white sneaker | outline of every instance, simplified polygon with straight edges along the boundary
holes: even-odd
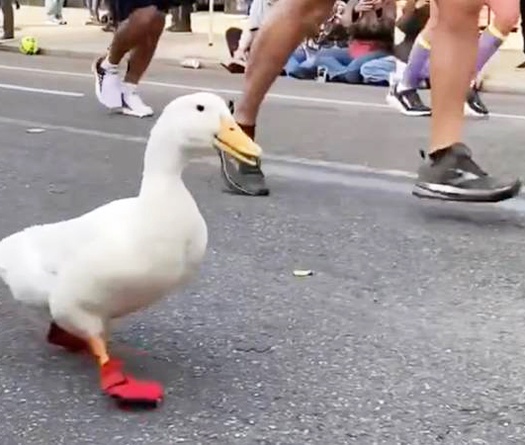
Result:
[[[95,86],[97,98],[101,104],[110,109],[119,109],[123,106],[122,99],[122,83],[117,68],[111,69],[104,69],[101,64],[104,59],[102,56],[93,63],[92,70],[95,77]]]
[[[122,93],[122,113],[126,115],[133,116],[141,118],[151,116],[154,114],[153,109],[144,103],[143,101],[136,91],[132,90],[133,91],[126,91]]]

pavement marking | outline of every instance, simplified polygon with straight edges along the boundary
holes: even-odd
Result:
[[[16,90],[18,91],[38,93],[45,94],[61,96],[74,97],[85,97],[84,93],[73,92],[60,90],[46,89],[29,87],[21,86],[22,85],[6,84],[0,83],[0,89]]]
[[[266,98],[286,100],[309,103],[325,104],[371,108],[384,109],[392,112],[398,114],[398,112],[385,103],[345,100],[312,96],[304,96],[276,93],[269,93]],[[239,90],[207,87],[155,81],[145,81],[141,84],[152,86],[190,91],[205,91],[223,94],[229,94],[238,96],[243,93]],[[17,67],[0,64],[0,70],[6,70],[37,73],[59,76],[86,78],[92,78],[91,74],[66,71],[41,69],[37,68]],[[525,120],[525,115],[517,114],[495,113],[491,112],[490,117],[494,118],[512,120]]]
[[[96,130],[75,127],[71,126],[51,124],[35,121],[11,118],[3,116],[0,116],[0,124],[14,125],[29,128],[42,128],[46,130],[57,130],[72,134],[77,134],[115,140],[120,140],[128,142],[133,142],[143,144],[147,142],[147,138],[127,135],[125,134],[112,133]]]
[[[289,156],[265,154],[264,159],[270,161],[286,164],[300,165],[304,167],[333,169],[343,173],[380,175],[401,178],[414,179],[416,174],[404,171],[389,169],[378,169],[362,165],[330,161],[318,160]],[[26,128],[41,128],[47,130],[54,130],[72,134],[77,134],[115,140],[135,143],[144,145],[148,142],[148,137],[134,136],[123,134],[63,125],[48,124],[43,122],[13,118],[4,116],[0,116],[0,124],[14,125]]]
[[[410,195],[412,188],[412,181],[418,176],[414,173],[406,171],[376,168],[363,165],[279,155],[264,154],[265,172],[273,175],[295,180],[325,184],[332,184],[352,188],[356,188]],[[75,127],[49,124],[35,121],[17,119],[0,116],[0,123],[32,128],[36,127],[69,133],[134,143],[145,145],[148,139],[144,137],[134,136]],[[485,205],[525,214],[525,199],[523,195],[517,198],[495,204],[477,204],[478,206]],[[202,163],[219,167],[219,157],[210,155],[192,159],[190,163]]]
[[[309,96],[302,96],[274,93],[268,93],[267,98],[290,100],[303,102],[350,106],[371,107],[386,109],[392,110],[387,104],[360,101],[342,100]],[[203,91],[226,94],[237,95],[237,96],[243,93],[239,90],[206,87],[183,84],[171,83],[155,81],[145,81],[140,84],[145,85],[190,91]],[[18,67],[0,65],[0,69],[6,70],[27,72],[83,78],[92,78],[91,74],[66,71],[58,71],[34,68]]]

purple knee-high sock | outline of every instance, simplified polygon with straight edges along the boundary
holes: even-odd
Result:
[[[424,70],[425,66],[428,62],[430,53],[430,50],[422,45],[418,39],[413,46],[410,53],[407,66],[404,72],[402,81],[399,89],[408,89],[417,88],[422,78],[422,74]]]
[[[484,31],[480,36],[478,48],[478,53],[476,67],[476,75],[482,70],[485,65],[501,46],[503,41],[500,37],[496,36],[494,32],[491,31],[491,27],[487,27]]]
[[[422,70],[421,77],[423,79],[430,79],[430,60],[427,60]]]

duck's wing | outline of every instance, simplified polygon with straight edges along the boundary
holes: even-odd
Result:
[[[130,198],[111,202],[77,218],[50,224],[32,226],[7,237],[0,241],[0,277],[9,287],[15,299],[30,305],[47,307],[49,295],[55,285],[58,275],[64,264],[74,261],[76,255],[87,245],[99,236],[112,228],[118,228],[118,223],[127,221],[134,207],[135,199]]]

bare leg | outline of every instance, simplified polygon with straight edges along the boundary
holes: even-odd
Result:
[[[99,102],[111,109],[119,109],[125,114],[140,117],[150,116],[154,113],[150,106],[145,105],[136,93],[137,84],[149,65],[154,53],[164,26],[165,16],[155,5],[134,10],[119,26],[115,34],[107,56],[97,59],[93,67],[93,71],[96,77],[96,92]],[[123,86],[119,76],[119,65],[125,54],[132,51],[124,85]]]
[[[251,48],[244,80],[243,94],[237,105],[234,115],[237,121],[245,133],[253,139],[255,135],[255,125],[260,106],[266,94],[275,80],[282,70],[290,56],[304,38],[311,32],[316,32],[323,20],[329,16],[333,7],[333,0],[281,0],[275,4],[258,32]],[[232,159],[221,152],[221,172],[226,185],[231,192],[251,196],[267,196],[269,192],[260,166],[252,167],[243,164],[239,166]]]
[[[431,122],[431,151],[435,151],[449,146],[461,140],[464,116],[463,108],[465,99],[470,88],[470,82],[475,71],[478,44],[478,19],[483,0],[438,0],[439,18],[433,33],[433,47],[431,53],[431,96],[433,112]]]
[[[464,118],[463,106],[475,71],[478,48],[478,19],[483,0],[438,0],[439,14],[438,21],[433,33],[433,45],[431,53],[431,92],[433,109],[431,128],[431,144],[428,161],[421,166],[413,194],[420,197],[467,202],[497,202],[517,196],[522,184],[519,180],[498,179],[489,175],[473,160],[471,150],[461,140]]]
[[[256,121],[260,106],[266,94],[284,66],[290,56],[305,36],[321,24],[332,11],[333,0],[284,0],[276,3],[256,36],[250,55],[247,66],[242,97],[238,103],[235,114],[236,120],[244,126],[254,126]]]
[[[158,42],[163,31],[165,23],[165,15],[159,12],[158,11],[155,19],[150,26],[148,36],[137,46],[132,49],[129,61],[129,68],[124,78],[124,82],[137,85],[150,64],[157,47]]]
[[[160,37],[163,31],[165,23],[165,16],[162,12],[157,12],[155,19],[151,24],[149,28],[149,33],[137,46],[132,49],[127,70],[122,88],[122,100],[123,104],[122,113],[137,117],[144,117],[153,115],[153,109],[149,106],[145,104],[137,93],[137,87],[140,80],[149,66],[155,52]]]
[[[143,8],[137,9],[130,14],[129,18],[120,24],[115,34],[109,51],[108,58],[109,63],[113,65],[118,65],[121,61],[126,53],[138,46],[147,39],[151,32],[151,26],[155,27],[155,23],[158,22],[158,9],[154,6],[151,6]]]

